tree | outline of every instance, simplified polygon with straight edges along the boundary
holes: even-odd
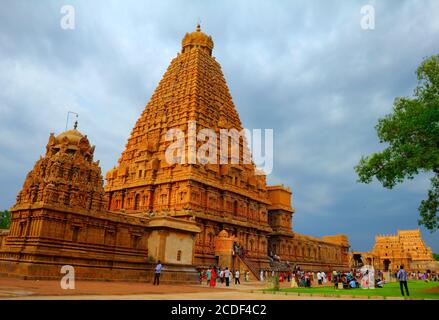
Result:
[[[5,210],[6,211],[0,211],[0,229],[8,229],[10,225],[11,220],[11,216],[9,211]]]
[[[420,218],[417,222],[433,232],[439,228],[439,216],[438,212],[439,206],[439,54],[423,60],[417,71],[418,84],[412,98],[396,98],[393,105],[393,112],[379,120],[375,128],[381,143],[387,143],[388,147],[381,151],[366,157],[362,157],[355,169],[359,177],[358,181],[364,183],[370,183],[374,177],[385,187],[390,189],[407,179],[412,179],[418,174],[423,172],[432,174],[431,185],[427,198],[420,203],[419,210]]]

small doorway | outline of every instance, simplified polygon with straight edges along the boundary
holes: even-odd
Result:
[[[389,267],[391,262],[390,261],[389,259],[385,259],[383,262],[384,266],[384,271],[387,272],[389,271]]]

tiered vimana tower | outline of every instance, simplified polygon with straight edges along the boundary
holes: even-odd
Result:
[[[261,269],[270,268],[270,257],[280,256],[282,260],[299,264],[303,268],[313,269],[348,268],[347,252],[349,245],[345,236],[317,239],[293,233],[292,224],[291,190],[282,186],[266,186],[265,175],[257,174],[255,165],[249,160],[249,151],[245,139],[234,136],[233,141],[239,144],[239,155],[232,151],[231,142],[227,145],[228,154],[224,155],[220,139],[222,129],[241,131],[242,125],[219,64],[212,55],[214,45],[211,37],[203,33],[198,24],[196,32],[186,34],[182,42],[182,49],[172,61],[133,129],[117,166],[106,174],[107,183],[105,188],[109,201],[108,210],[144,217],[153,216],[194,217],[201,231],[196,237],[194,262],[197,267],[217,264],[234,268],[250,269],[256,277]],[[194,145],[190,145],[190,137],[203,129],[209,129],[215,132],[217,142],[213,154],[211,148],[207,157],[217,159],[216,163],[191,162],[189,158]],[[176,141],[168,139],[166,134],[176,129],[181,130],[185,161],[173,163],[166,156],[169,147]],[[213,142],[209,138],[204,141],[196,141],[196,151],[202,145]],[[239,252],[235,252],[234,243],[240,247]],[[245,256],[241,255],[244,248]]]
[[[267,261],[267,236],[271,231],[268,221],[267,207],[269,203],[264,175],[256,175],[254,163],[243,164],[244,152],[240,152],[239,164],[219,164],[220,147],[219,138],[220,129],[235,129],[240,132],[243,128],[219,64],[212,55],[213,45],[212,38],[200,31],[200,25],[197,30],[185,36],[182,42],[182,50],[171,63],[131,133],[118,165],[107,173],[106,191],[110,200],[109,211],[139,214],[146,214],[180,216],[195,216],[201,231],[196,240],[195,263],[199,265],[207,265],[216,263],[214,245],[216,235],[224,229],[232,236],[236,237],[247,250],[250,258]],[[196,122],[196,133],[205,128],[214,129],[218,137],[217,164],[170,164],[165,158],[165,153],[171,142],[166,142],[166,134],[169,129],[178,128],[187,135],[189,121]],[[239,139],[240,150],[248,151],[245,141]],[[230,153],[227,162],[231,163]],[[203,143],[197,142],[198,147]]]

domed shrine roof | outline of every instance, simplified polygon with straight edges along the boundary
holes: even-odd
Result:
[[[186,34],[182,41],[182,51],[183,53],[192,48],[197,47],[205,49],[211,56],[214,45],[212,38],[201,31],[200,25],[198,24],[196,29],[197,30],[191,33],[186,33]]]
[[[67,138],[68,141],[72,143],[77,144],[84,136],[78,130],[74,129],[63,132],[56,137],[56,140],[59,142],[63,141],[64,138]]]
[[[95,147],[90,145],[87,135],[83,135],[82,133],[77,130],[77,125],[76,123],[74,129],[66,131],[56,136],[52,133],[49,138],[49,141],[47,147],[47,155],[53,155],[59,152],[74,155],[79,149],[79,153],[86,158],[86,160],[90,161],[92,160]]]

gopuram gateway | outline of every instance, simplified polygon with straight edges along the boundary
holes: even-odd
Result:
[[[398,230],[396,234],[386,235],[377,235],[375,238],[375,244],[371,252],[353,252],[351,256],[351,266],[355,268],[361,266],[367,260],[375,269],[387,272],[394,272],[398,271],[401,265],[408,271],[418,272],[439,271],[439,262],[434,260],[431,248],[426,245],[422,238],[421,232],[418,228],[414,230]]]
[[[45,156],[40,158],[28,175],[12,209],[12,222],[9,232],[0,239],[0,273],[12,276],[25,276],[29,278],[59,278],[61,265],[74,265],[77,278],[114,280],[121,279],[151,280],[153,264],[160,259],[166,268],[162,280],[187,282],[196,280],[196,268],[214,265],[249,271],[257,278],[261,270],[284,270],[299,266],[303,270],[344,270],[349,268],[348,239],[345,235],[327,236],[320,239],[295,233],[292,229],[291,189],[281,186],[267,186],[265,176],[257,173],[254,163],[242,161],[248,147],[244,137],[238,138],[240,150],[237,161],[210,163],[170,163],[165,156],[170,143],[166,136],[170,129],[178,129],[187,134],[189,122],[197,123],[196,130],[211,129],[218,133],[221,129],[242,131],[242,125],[219,64],[212,55],[214,44],[212,38],[202,32],[198,25],[196,31],[185,35],[180,53],[174,58],[134,127],[117,165],[107,173],[105,187],[98,161],[93,161],[94,151],[87,138],[75,128],[57,136],[50,134]]]

